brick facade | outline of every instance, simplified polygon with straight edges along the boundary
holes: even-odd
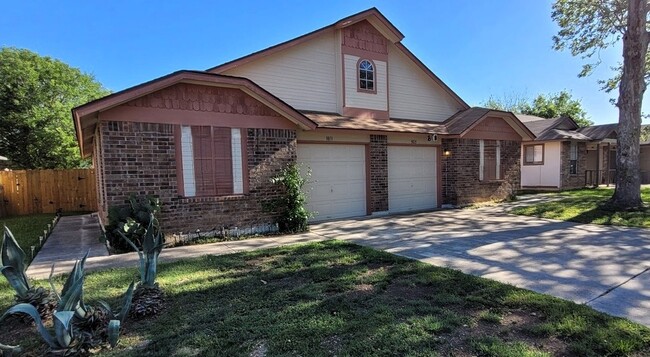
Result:
[[[274,216],[262,208],[262,201],[278,197],[277,186],[271,184],[270,179],[282,170],[287,165],[296,161],[296,130],[278,129],[248,129],[246,141],[249,194],[218,197],[201,197],[187,198],[179,197],[177,176],[176,145],[174,132],[179,127],[169,124],[160,124],[125,122],[103,122],[100,124],[103,180],[105,196],[105,208],[117,205],[123,205],[127,202],[129,194],[144,195],[153,195],[160,198],[162,205],[160,221],[165,232],[171,234],[182,232],[209,231],[236,227],[244,229],[274,223]]]
[[[442,139],[442,152],[449,151],[451,155],[442,157],[442,190],[443,204],[463,205],[481,201],[506,199],[513,193],[517,191],[520,185],[520,157],[521,143],[517,141],[500,141],[501,180],[491,181],[479,181],[480,156],[479,139]]]
[[[370,203],[370,212],[380,212],[388,210],[388,166],[387,135],[370,135],[370,191],[371,196]]]
[[[578,152],[577,169],[576,174],[570,174],[570,155],[571,141],[565,141],[561,143],[561,150],[560,157],[561,161],[560,174],[560,179],[561,189],[568,189],[581,188],[585,186],[585,173],[586,167],[587,145],[585,142],[578,142],[577,145]]]

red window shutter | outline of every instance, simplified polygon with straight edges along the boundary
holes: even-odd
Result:
[[[194,167],[195,175],[196,195],[200,196],[217,195],[216,190],[214,168],[211,127],[207,126],[192,126],[192,139],[194,155]]]
[[[231,135],[231,128],[213,128],[213,137],[215,178],[215,182],[217,195],[228,195],[233,194],[233,185],[232,158]]]

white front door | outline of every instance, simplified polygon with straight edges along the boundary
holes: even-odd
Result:
[[[311,169],[312,173],[309,183],[305,186],[308,201],[306,206],[308,210],[317,213],[311,221],[317,221],[366,215],[366,178],[365,145],[313,144],[298,144],[297,154],[298,162],[302,166],[302,170]]]
[[[437,151],[436,147],[388,146],[388,188],[389,212],[401,212],[432,209],[437,207]]]

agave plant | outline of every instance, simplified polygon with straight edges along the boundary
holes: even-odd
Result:
[[[83,319],[87,317],[90,309],[85,305],[84,300],[83,288],[84,280],[84,266],[89,252],[88,251],[80,261],[76,261],[71,272],[64,285],[60,294],[57,292],[52,279],[55,265],[53,263],[48,281],[58,301],[57,311],[72,311],[78,319]]]
[[[77,350],[78,345],[75,330],[72,323],[74,313],[70,311],[58,311],[53,314],[53,323],[54,335],[46,328],[41,319],[39,312],[33,305],[22,303],[14,306],[5,312],[0,318],[0,323],[8,317],[15,314],[25,314],[31,317],[34,321],[36,327],[41,336],[50,348],[52,352],[59,354],[74,354]]]
[[[5,225],[2,243],[0,250],[0,270],[14,290],[17,302],[30,304],[37,308],[41,315],[45,316],[54,308],[54,303],[50,291],[41,287],[32,287],[30,284],[26,274],[27,264],[25,264],[26,255],[17,242],[11,231]]]
[[[159,229],[156,229],[157,225],[157,221],[152,213],[151,215],[148,226],[145,232],[142,243],[142,249],[138,248],[135,243],[128,238],[121,232],[117,231],[121,236],[139,255],[139,263],[140,281],[139,285],[147,288],[151,288],[155,287],[156,282],[158,258],[163,248],[164,244],[163,236]]]
[[[99,306],[92,306],[85,303],[84,298],[84,267],[88,254],[87,252],[82,259],[76,262],[59,295],[56,290],[52,279],[54,264],[50,273],[49,282],[58,299],[57,312],[70,312],[74,318],[73,324],[78,332],[77,338],[79,346],[84,349],[98,345],[106,339],[113,348],[118,342],[120,329],[129,310],[132,301],[135,282],[131,283],[124,295],[122,307],[115,312],[106,301],[98,301]]]
[[[142,243],[142,249],[138,249],[135,243],[130,240],[120,231],[115,231],[139,254],[139,263],[140,281],[134,293],[134,300],[131,309],[131,315],[137,317],[157,314],[162,309],[164,301],[162,292],[156,282],[158,259],[161,252],[164,246],[163,236],[158,227],[158,223],[153,214],[151,213],[148,226],[143,236]]]

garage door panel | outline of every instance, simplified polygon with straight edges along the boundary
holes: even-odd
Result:
[[[308,197],[307,209],[318,214],[312,220],[322,220],[366,215],[366,207],[365,146],[361,145],[300,144],[298,144],[298,161],[302,166],[302,170],[311,169],[312,174],[309,182],[305,187],[305,191]]]
[[[437,161],[436,148],[430,147],[403,147],[393,146],[388,148],[389,208],[390,212],[401,212],[437,208]]]

